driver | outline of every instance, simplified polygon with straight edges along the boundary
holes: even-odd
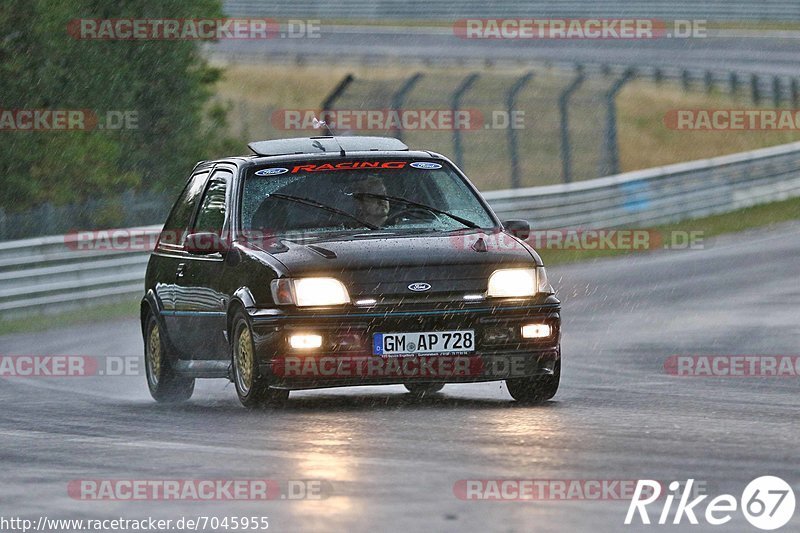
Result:
[[[388,200],[367,196],[361,196],[357,193],[363,193],[379,195],[386,195],[387,191],[382,179],[378,176],[370,175],[356,183],[353,189],[354,197],[356,201],[356,211],[355,216],[376,226],[381,227],[386,223],[390,210],[390,206]]]

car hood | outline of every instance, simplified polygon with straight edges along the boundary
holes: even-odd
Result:
[[[418,236],[368,235],[318,240],[303,245],[283,240],[262,248],[286,267],[287,275],[292,277],[311,276],[332,276],[344,282],[353,298],[371,298],[406,297],[452,293],[485,292],[488,276],[497,268],[528,267],[542,263],[537,254],[525,243],[502,231],[471,231]],[[408,286],[415,283],[427,284],[431,287],[424,291],[412,291]]]

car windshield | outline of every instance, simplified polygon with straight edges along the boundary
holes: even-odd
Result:
[[[248,172],[242,197],[241,226],[245,232],[261,233],[294,239],[313,238],[339,232],[389,233],[444,232],[470,228],[488,228],[496,226],[492,217],[461,177],[445,163],[418,160],[339,160],[331,162],[296,163],[253,168]]]

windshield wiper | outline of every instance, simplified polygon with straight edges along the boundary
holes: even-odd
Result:
[[[354,198],[358,199],[360,197],[368,197],[385,200],[391,202],[395,202],[424,209],[434,213],[440,214],[448,217],[470,228],[478,229],[481,227],[474,222],[443,210],[418,202],[398,197],[372,193],[363,192],[350,193]]]
[[[265,196],[269,197],[286,200],[328,211],[350,219],[358,223],[363,226],[373,230],[379,229],[379,227],[342,210],[323,204],[311,199],[293,196],[280,193],[272,193]]]

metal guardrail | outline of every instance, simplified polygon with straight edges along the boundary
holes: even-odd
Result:
[[[761,20],[800,21],[800,4],[793,0],[707,0],[700,2],[693,0],[565,0],[557,2],[546,0],[462,0],[456,3],[451,0],[407,0],[403,2],[392,0],[342,0],[327,2],[312,0],[295,0],[291,2],[276,0],[225,0],[224,11],[228,16],[243,17],[277,17],[378,20],[401,20],[512,17],[569,17],[574,18],[605,17],[688,19],[731,20]]]
[[[800,142],[713,158],[630,172],[582,182],[509,190],[486,192],[484,196],[501,218],[525,218],[531,220],[535,228],[543,229],[574,228],[608,228],[636,225],[646,227],[727,212],[746,207],[800,196]]]
[[[720,157],[625,173],[583,182],[519,189],[487,192],[483,195],[502,219],[523,218],[531,220],[535,229],[645,227],[726,212],[745,207],[800,196],[800,142],[789,144]],[[149,253],[145,251],[132,252],[116,249],[109,240],[113,234],[100,234],[98,239],[81,239],[75,234],[0,242],[0,318],[8,319],[31,313],[57,311],[121,299],[131,299],[143,294],[143,279]],[[128,234],[135,231],[143,237],[158,234],[160,226],[125,229]]]
[[[143,281],[149,254],[147,250],[133,251],[114,246],[111,229],[108,233],[96,232],[96,238],[79,239],[77,234],[31,238],[22,240],[0,242],[0,318],[7,319],[34,312],[63,311],[102,301],[107,302],[130,298],[143,293]],[[158,234],[161,225],[124,229],[125,234],[137,233],[144,237]]]

